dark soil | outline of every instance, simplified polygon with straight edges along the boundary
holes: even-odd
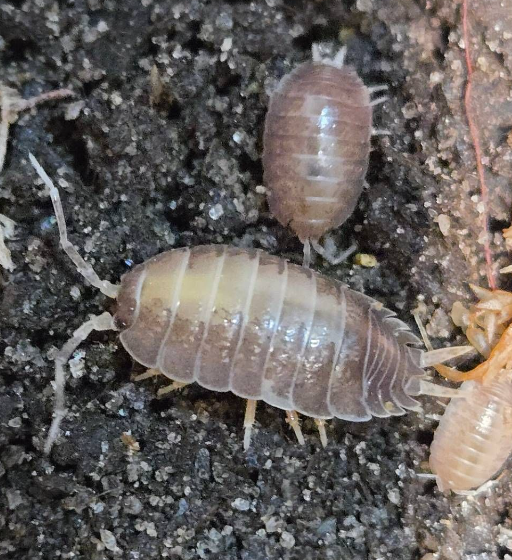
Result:
[[[416,475],[427,470],[428,449],[442,405],[424,396],[425,413],[358,424],[336,421],[329,429],[330,446],[322,450],[312,420],[303,420],[307,444],[299,447],[281,411],[261,404],[252,447],[247,454],[242,451],[243,400],[194,386],[163,400],[155,400],[156,382],[132,383],[133,364],[113,333],[96,334],[81,346],[72,363],[65,432],[47,459],[41,450],[52,412],[53,354],[80,324],[109,305],[105,297],[85,284],[60,250],[50,202],[26,158],[31,150],[60,185],[72,240],[102,276],[114,282],[134,264],[171,247],[214,243],[263,248],[300,264],[302,244],[269,214],[262,184],[261,138],[268,97],[281,77],[310,56],[312,42],[348,46],[348,59],[368,84],[390,84],[389,100],[376,109],[376,127],[392,131],[374,141],[367,188],[353,217],[331,236],[340,249],[356,240],[360,252],[377,256],[378,266],[366,269],[350,262],[334,268],[318,258],[313,266],[384,302],[412,325],[410,312],[420,303],[437,346],[450,344],[459,336],[448,315],[454,300],[470,301],[467,279],[485,285],[478,181],[462,98],[466,76],[459,5],[452,0],[310,1],[161,0],[11,1],[0,3],[0,57],[3,82],[27,97],[59,87],[71,87],[84,106],[77,116],[67,100],[43,105],[21,117],[11,130],[7,161],[0,180],[0,212],[16,221],[16,239],[8,242],[16,267],[12,273],[0,270],[0,555],[10,559],[196,558],[258,560],[422,559],[498,559],[512,556],[512,478],[508,470],[490,489],[474,497],[443,496],[432,481]],[[480,125],[491,192],[492,247],[497,268],[509,262],[499,231],[510,219],[512,166],[512,13],[503,2],[473,0],[470,11],[475,67],[475,115]],[[132,454],[120,437],[130,431],[141,450]]]

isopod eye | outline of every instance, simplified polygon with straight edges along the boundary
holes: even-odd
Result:
[[[116,330],[121,331],[125,330],[130,326],[127,321],[126,318],[121,315],[117,312],[114,316],[114,325]]]
[[[135,319],[139,289],[139,285],[141,280],[144,269],[144,265],[139,265],[129,272],[122,276],[120,287],[117,299],[117,309],[114,318],[114,324],[118,330],[124,330],[130,327],[133,323]]]

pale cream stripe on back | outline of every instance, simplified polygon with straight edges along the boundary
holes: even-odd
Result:
[[[345,336],[347,313],[347,308],[345,291],[341,285],[338,289],[341,296],[340,309],[340,322],[338,344],[333,356],[333,363],[330,376],[326,399],[327,401],[327,406],[334,418],[335,415],[332,410],[331,403],[331,392],[333,380],[334,378],[336,365],[342,348],[342,344]]]
[[[142,290],[147,274],[147,266],[145,265],[142,273],[139,278],[135,292],[135,296],[136,306],[132,322],[132,326],[134,326],[139,318],[141,302],[141,296]]]
[[[228,391],[232,391],[232,380],[237,356],[243,340],[248,319],[248,316],[252,300],[259,268],[260,256],[260,250],[256,250],[256,256],[254,259],[254,268],[248,288],[248,296],[244,308],[242,318],[242,323],[239,337],[234,354],[233,355],[229,375]]]
[[[171,309],[171,317],[165,334],[162,341],[157,357],[157,368],[161,371],[163,371],[161,361],[162,355],[165,349],[166,342],[172,328],[178,309],[180,300],[179,300],[185,275],[189,262],[191,250],[186,247],[186,258],[182,258],[182,263],[178,272],[178,277],[172,300]]]
[[[273,350],[273,344],[279,328],[281,320],[285,297],[288,286],[288,264],[286,260],[284,262],[284,270],[283,272],[284,280],[282,280],[282,285],[280,295],[280,300],[279,307],[274,326],[267,354],[261,376],[262,382],[261,386],[262,388],[262,393],[267,384],[265,380],[265,375],[268,364],[271,354]]]
[[[309,321],[309,326],[307,329],[307,335],[305,335],[302,346],[301,351],[297,359],[297,366],[294,374],[294,378],[290,388],[290,401],[293,405],[294,401],[293,394],[297,379],[299,370],[302,364],[306,348],[310,337],[316,310],[317,291],[316,278],[315,273],[311,272],[311,276],[310,281],[312,281],[313,287],[312,292],[313,292],[311,312],[311,316]]]
[[[217,258],[217,267],[215,271],[211,289],[207,304],[203,312],[200,320],[204,323],[204,328],[203,335],[198,348],[193,371],[193,381],[197,381],[200,372],[202,351],[207,335],[213,312],[213,307],[217,294],[219,285],[223,270],[227,252],[227,247],[224,245],[222,255]]]
[[[370,305],[367,312],[368,320],[367,319],[368,330],[366,336],[366,348],[362,374],[362,391],[361,400],[368,413],[369,411],[368,407],[365,402],[364,395],[367,379],[367,369],[369,356],[370,352],[370,348],[372,344],[372,328],[373,330],[372,321],[372,309]],[[376,317],[373,318],[377,319]]]

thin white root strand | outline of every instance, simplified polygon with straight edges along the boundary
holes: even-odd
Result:
[[[287,421],[294,431],[295,434],[300,445],[305,445],[305,440],[302,433],[298,418],[297,412],[293,410],[286,411],[287,417]]]
[[[5,244],[5,239],[9,239],[14,237],[14,230],[15,222],[4,215],[0,213],[0,266],[10,271],[14,270],[14,264],[11,257],[11,253]]]
[[[392,132],[388,129],[381,129],[373,128],[372,131],[372,135],[377,136],[387,136],[392,134]]]
[[[456,346],[427,351],[422,353],[420,362],[420,366],[424,368],[443,363],[455,358],[475,351],[474,347],[469,345],[465,345],[461,346]]]
[[[17,91],[12,88],[4,86],[0,82],[0,103],[1,107],[0,126],[0,173],[4,167],[7,148],[7,144],[10,125],[16,122],[19,113],[32,108],[41,103],[48,101],[62,99],[68,97],[73,96],[74,92],[68,89],[61,89],[43,93],[28,99],[22,99],[19,95]]]
[[[116,300],[120,287],[105,280],[101,280],[90,264],[85,261],[68,239],[65,219],[62,204],[58,190],[50,178],[33,155],[30,153],[29,158],[32,165],[49,190],[50,196],[53,204],[58,226],[60,237],[60,241],[62,248],[75,265],[79,273],[93,286],[99,289],[105,295]]]
[[[347,258],[351,255],[357,250],[357,246],[354,244],[346,250],[342,252],[337,256],[333,256],[328,254],[324,247],[323,247],[317,242],[319,241],[311,240],[311,245],[318,254],[320,255],[332,265],[337,265],[347,260]]]
[[[424,325],[422,321],[418,310],[416,308],[412,313],[417,325],[424,344],[428,351],[432,351],[434,350],[427,332]]]
[[[243,426],[244,428],[244,438],[243,443],[244,451],[248,450],[250,446],[253,426],[254,426],[256,410],[257,405],[257,401],[255,400],[248,399],[246,403],[246,408]]]
[[[326,424],[325,420],[319,419],[314,419],[315,423],[317,427],[319,434],[321,443],[324,448],[327,446],[328,442],[325,426],[326,426]]]
[[[0,172],[2,171],[5,163],[5,158],[7,150],[7,146],[10,122],[4,115],[4,111],[2,109],[2,115],[0,123]]]
[[[102,314],[92,317],[77,329],[73,334],[72,338],[67,341],[57,354],[55,358],[55,389],[54,412],[53,418],[44,447],[44,453],[48,455],[59,434],[61,421],[65,418],[67,411],[65,404],[65,388],[66,376],[64,367],[67,363],[76,349],[89,335],[93,331],[115,330],[113,317],[107,311]]]

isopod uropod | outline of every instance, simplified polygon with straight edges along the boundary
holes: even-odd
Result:
[[[282,79],[276,91],[272,94],[265,122],[263,159],[264,181],[269,190],[269,209],[282,224],[291,228],[305,245],[305,260],[307,262],[310,242],[319,253],[325,254],[317,241],[328,231],[341,225],[352,213],[362,192],[369,159],[372,124],[372,106],[386,99],[382,97],[371,102],[370,93],[386,89],[386,86],[366,87],[353,67],[343,65],[345,49],[341,50],[334,59],[323,59],[317,46],[313,45],[313,61],[303,63]],[[336,263],[345,257],[346,253],[337,258]]]
[[[420,407],[414,396],[436,390],[423,380],[423,367],[460,354],[462,349],[453,348],[424,353],[413,347],[419,340],[406,325],[375,300],[352,290],[339,282],[261,251],[213,245],[169,250],[139,265],[123,276],[119,287],[101,279],[67,240],[65,221],[58,191],[31,154],[31,162],[49,189],[57,218],[62,246],[84,277],[107,296],[117,299],[117,311],[113,318],[108,312],[92,318],[79,328],[56,356],[56,395],[55,414],[45,448],[48,452],[58,433],[60,423],[64,415],[64,366],[77,346],[94,330],[121,330],[121,343],[135,360],[150,368],[139,379],[161,374],[174,381],[163,393],[193,382],[215,391],[230,391],[248,400],[244,425],[246,429],[245,446],[249,445],[256,401],[261,400],[286,411],[299,440],[304,441],[297,419],[297,412],[316,418],[323,445],[326,437],[323,421],[333,417],[355,421],[400,414]]]

